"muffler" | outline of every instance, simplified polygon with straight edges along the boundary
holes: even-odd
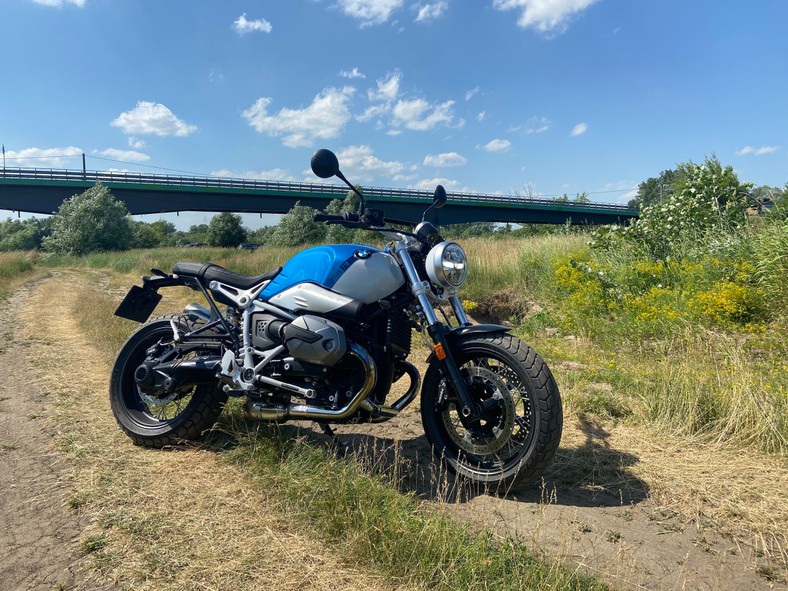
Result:
[[[178,360],[171,362],[157,364],[147,360],[137,367],[134,374],[135,381],[142,392],[149,395],[160,395],[172,392],[188,384],[192,384],[216,382],[216,375],[220,368],[221,358],[217,356],[211,356],[185,360]]]

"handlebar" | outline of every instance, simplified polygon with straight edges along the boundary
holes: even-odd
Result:
[[[326,214],[318,213],[313,216],[313,221],[318,222],[344,221],[344,217],[340,215]]]

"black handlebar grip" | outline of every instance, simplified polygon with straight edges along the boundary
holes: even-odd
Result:
[[[313,221],[317,222],[338,221],[342,221],[343,217],[338,215],[317,213],[313,217]]]

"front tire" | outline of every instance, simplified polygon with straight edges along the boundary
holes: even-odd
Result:
[[[451,471],[464,479],[484,484],[497,492],[504,493],[536,481],[544,474],[559,446],[562,429],[562,410],[559,390],[548,367],[534,350],[508,333],[484,336],[472,335],[458,341],[452,352],[469,389],[474,402],[482,408],[482,419],[471,423],[459,413],[460,404],[437,362],[432,363],[426,372],[421,397],[421,414],[425,433],[436,455],[443,460]]]
[[[130,336],[119,353],[110,378],[109,396],[112,411],[120,427],[137,445],[156,448],[179,444],[187,440],[198,440],[206,430],[211,428],[221,413],[227,398],[218,383],[202,383],[188,385],[165,397],[155,398],[140,391],[134,378],[135,371],[146,358],[148,350],[159,343],[165,348],[176,349],[170,320],[174,320],[184,331],[189,329],[180,315],[170,315],[149,321]]]

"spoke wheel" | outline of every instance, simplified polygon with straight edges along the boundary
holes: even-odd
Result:
[[[188,384],[177,390],[159,396],[147,394],[140,389],[134,378],[135,373],[147,356],[150,348],[158,345],[160,356],[178,357],[177,344],[172,342],[171,318],[180,321],[179,316],[170,316],[151,321],[143,326],[130,337],[118,355],[110,381],[110,401],[114,416],[122,430],[138,445],[149,447],[160,447],[177,444],[187,440],[195,440],[211,427],[220,414],[227,397],[217,383]],[[184,360],[197,355],[191,352],[180,359]]]
[[[538,480],[549,464],[559,445],[562,425],[560,394],[550,371],[535,351],[509,334],[483,337],[467,338],[456,347],[454,355],[473,401],[479,411],[480,418],[475,421],[462,415],[460,402],[437,364],[433,362],[425,376],[421,409],[425,432],[436,454],[447,463],[450,469],[465,478],[488,485],[499,491],[505,490]]]

